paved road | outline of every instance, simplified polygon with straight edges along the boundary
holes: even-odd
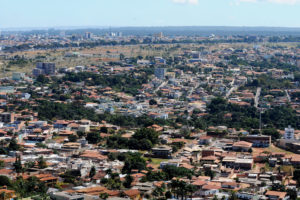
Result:
[[[289,102],[291,102],[291,98],[287,90],[285,90],[286,95]]]
[[[167,83],[167,81],[165,81],[153,91],[155,92],[153,93],[156,93],[160,88],[165,86]]]
[[[261,87],[258,87],[256,93],[255,100],[255,104],[253,105],[257,108],[259,103],[259,99],[261,92]]]
[[[197,83],[196,86],[191,89],[188,93],[187,97],[189,98],[193,93],[195,89],[199,87],[200,83]]]
[[[239,86],[234,86],[227,92],[226,97],[227,99],[231,94],[231,93],[237,89],[238,87]]]

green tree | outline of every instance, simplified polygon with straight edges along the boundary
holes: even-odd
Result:
[[[100,142],[101,141],[101,137],[99,133],[97,132],[91,132],[89,133],[88,133],[86,138],[89,143],[92,144],[96,144]]]
[[[142,128],[135,132],[134,136],[133,134],[133,138],[134,138],[138,140],[146,139],[150,140],[153,145],[157,144],[158,143],[158,139],[159,133],[152,129],[148,128]]]
[[[92,166],[90,171],[89,176],[91,178],[95,176],[96,172],[95,166]]]
[[[23,169],[21,162],[21,158],[22,157],[18,156],[17,155],[15,163],[13,164],[14,168],[17,173],[21,173]]]
[[[0,160],[0,169],[4,167],[5,166],[5,162],[2,160]]]
[[[131,175],[129,174],[127,174],[125,178],[124,184],[123,182],[124,187],[129,188],[130,188],[133,181],[133,179]]]
[[[38,158],[38,165],[39,169],[43,169],[48,167],[47,166],[46,161],[45,161],[43,156],[42,156]]]
[[[69,135],[68,138],[69,142],[76,142],[77,140],[77,136],[72,134],[73,135]]]
[[[150,101],[149,99],[149,105],[157,105],[157,101],[155,99],[151,99]]]
[[[7,176],[1,175],[0,176],[0,186],[6,186],[10,187],[11,185],[11,181]]]
[[[99,196],[100,199],[106,200],[109,196],[107,193],[101,193]]]
[[[8,146],[9,150],[11,150],[16,151],[20,149],[20,146],[18,144],[16,139],[14,138],[12,138],[9,144],[9,148]]]

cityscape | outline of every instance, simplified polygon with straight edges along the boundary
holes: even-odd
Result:
[[[104,15],[85,11],[90,5],[80,4],[83,0],[75,0],[70,7],[63,2],[46,0],[43,6],[36,0],[28,0],[28,6],[19,0],[3,3],[4,12],[0,16],[4,20],[0,28],[0,200],[140,200],[144,199],[181,200],[300,200],[300,23],[289,15],[299,18],[300,1],[296,0],[290,1],[227,1],[228,5],[216,5],[216,10],[223,9],[229,12],[249,8],[257,11],[259,17],[266,15],[266,20],[253,23],[242,12],[236,15],[241,19],[229,21],[212,16],[204,24],[199,18],[199,24],[190,25],[195,21],[189,17],[201,18],[202,14],[189,14],[193,9],[212,8],[211,2],[204,0],[164,0],[152,2],[144,0],[114,0],[110,2],[87,0],[95,7],[102,7]],[[116,12],[131,5],[135,8],[130,14],[122,12],[93,25],[90,16],[104,17],[107,12]],[[171,11],[168,17],[158,8],[152,22],[147,15],[150,9],[158,5]],[[280,8],[286,15],[279,20],[278,16],[261,10],[261,5],[275,10]],[[4,10],[13,6],[30,10],[20,12],[24,17],[11,16],[12,11]],[[176,9],[181,9],[186,17],[176,23]],[[40,12],[30,12],[38,7],[43,7],[46,15],[38,17]],[[70,11],[77,6],[82,7],[82,12],[74,13]],[[85,21],[76,21],[75,16],[85,16]],[[164,17],[163,23],[155,21],[157,16]],[[57,12],[48,13],[52,7],[60,8]],[[117,7],[115,11],[110,10],[114,1]],[[246,26],[237,22],[245,20]],[[138,19],[130,20],[133,15]],[[60,16],[62,21],[55,21]]]

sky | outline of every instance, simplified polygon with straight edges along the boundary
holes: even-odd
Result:
[[[0,0],[0,29],[11,28],[44,27],[103,26],[117,27],[136,26],[258,26],[281,27],[300,27],[300,0]]]

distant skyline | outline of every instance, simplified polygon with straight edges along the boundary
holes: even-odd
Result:
[[[101,26],[106,27],[149,26],[256,26],[279,27],[300,27],[300,0],[0,0],[0,29],[15,28],[72,27],[97,27]]]

